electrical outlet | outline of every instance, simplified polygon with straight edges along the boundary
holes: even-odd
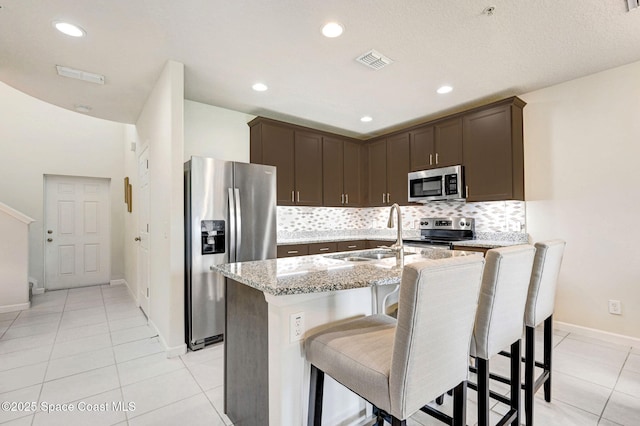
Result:
[[[617,315],[621,315],[622,313],[621,301],[617,300],[610,300],[608,301],[609,309],[609,313],[612,314]]]
[[[298,312],[300,313],[290,314],[290,342],[293,342],[301,340],[304,334],[305,329],[304,324],[304,312]]]

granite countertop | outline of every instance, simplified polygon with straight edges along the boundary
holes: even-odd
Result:
[[[225,264],[212,266],[212,270],[220,272],[226,277],[275,296],[324,292],[391,284],[399,284],[401,280],[402,266],[398,266],[395,257],[371,261],[350,262],[341,259],[346,257],[382,253],[379,249],[334,253],[327,255],[314,255]],[[471,252],[411,247],[405,247],[404,265],[427,259],[438,259],[458,256],[479,255],[478,253]]]

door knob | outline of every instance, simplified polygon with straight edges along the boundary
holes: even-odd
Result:
[[[52,234],[54,232],[51,230],[47,230],[48,235],[49,234]]]
[[[141,241],[141,238],[140,237],[136,237],[135,236],[134,241]]]
[[[54,240],[52,238],[48,238],[47,240],[48,242],[52,242]]]

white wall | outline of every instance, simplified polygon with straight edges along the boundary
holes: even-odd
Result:
[[[526,94],[520,97],[528,103],[524,110],[525,142],[525,177],[527,204],[527,227],[534,241],[558,237],[568,241],[560,277],[555,315],[556,320],[609,332],[640,338],[640,246],[636,216],[640,208],[640,169],[637,162],[640,157],[640,62],[632,64]],[[622,300],[622,313],[619,317],[608,313],[608,299]]]
[[[149,248],[150,265],[149,286],[150,296],[149,319],[158,331],[163,344],[170,355],[184,353],[186,346],[184,340],[184,228],[183,209],[184,101],[184,65],[173,61],[168,61],[146,102],[136,124],[139,141],[149,149],[149,174],[150,218]],[[136,171],[128,170],[132,175]]]
[[[233,161],[249,162],[250,156],[250,131],[248,124],[255,116],[192,101],[184,100],[184,161],[188,161],[191,156],[201,156]]]
[[[111,279],[119,279],[124,277],[124,260],[122,251],[124,210],[122,179],[124,175],[123,157],[122,150],[124,125],[73,112],[41,101],[16,90],[0,82],[0,200],[36,220],[29,228],[29,274],[38,280],[41,287],[44,282],[43,174],[51,174],[111,178],[111,245]]]
[[[16,211],[0,201],[0,313],[16,311],[26,309],[30,306],[29,297],[28,268],[28,228],[32,219]]]

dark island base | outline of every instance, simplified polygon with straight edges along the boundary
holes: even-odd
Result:
[[[269,424],[268,347],[268,307],[263,292],[226,278],[226,309],[224,375],[224,404],[225,412],[235,426],[263,426]]]

